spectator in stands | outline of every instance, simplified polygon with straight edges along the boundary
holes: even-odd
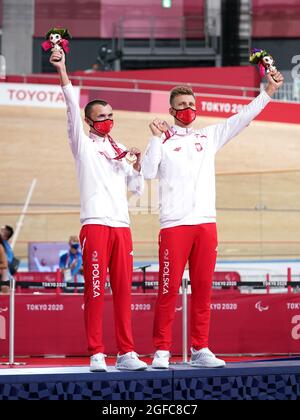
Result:
[[[83,71],[86,73],[92,73],[97,71],[101,71],[101,64],[98,62],[94,62],[96,63],[93,63],[92,67]]]
[[[8,267],[10,274],[14,275],[17,272],[19,264],[19,260],[15,258],[13,251],[9,243],[9,241],[12,237],[14,233],[14,231],[12,227],[8,225],[6,225],[1,227],[0,234],[1,238],[2,238],[6,254],[8,263]]]
[[[117,344],[119,351],[116,368],[122,370],[144,370],[148,365],[140,360],[134,350],[134,346],[131,321],[131,294],[133,263],[132,241],[128,214],[127,189],[140,195],[143,190],[144,181],[141,172],[141,151],[135,148],[128,150],[122,145],[113,140],[110,133],[114,123],[112,108],[106,101],[96,100],[88,103],[85,108],[85,121],[89,126],[89,136],[85,135],[81,118],[79,104],[68,76],[65,63],[65,54],[61,52],[53,52],[49,61],[58,71],[67,107],[68,131],[69,142],[76,164],[81,200],[81,220],[82,226],[80,237],[83,259],[85,286],[85,321],[89,350],[92,356],[90,360],[90,371],[107,371],[103,342],[103,319],[104,291],[108,266],[110,271],[110,282],[113,293]]]
[[[9,243],[9,241],[12,237],[14,233],[14,231],[12,227],[7,225],[3,226],[2,226],[0,231],[0,235],[2,238],[4,245],[5,250],[7,257],[8,263],[12,262],[14,255],[14,254],[11,247]]]
[[[0,281],[7,281],[7,277],[8,263],[5,248],[5,244],[0,234]],[[1,286],[1,292],[7,293],[6,292],[10,289],[6,286]]]
[[[168,368],[172,338],[172,330],[178,293],[185,267],[188,260],[192,292],[191,307],[191,334],[192,338],[191,365],[197,367],[225,367],[225,362],[217,358],[208,347],[212,282],[218,247],[216,223],[215,194],[215,156],[217,152],[251,123],[269,103],[272,97],[283,84],[283,76],[277,70],[267,75],[268,83],[265,90],[240,112],[222,123],[197,130],[192,127],[197,116],[195,95],[189,86],[178,86],[171,91],[169,113],[174,117],[174,125],[170,128],[166,122],[156,119],[150,125],[152,136],[142,164],[145,179],[159,178],[160,198],[160,215],[161,229],[159,239],[159,258],[160,262],[159,289],[154,325],[154,343],[156,351],[152,365],[153,368]]]
[[[79,238],[75,236],[71,236],[69,240],[69,244],[70,248],[68,252],[61,255],[59,262],[59,266],[61,270],[64,274],[64,278],[65,282],[72,282],[82,280],[77,277],[82,273],[82,254],[80,248]]]

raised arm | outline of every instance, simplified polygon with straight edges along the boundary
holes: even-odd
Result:
[[[67,72],[65,60],[65,56],[64,52],[53,52],[50,58],[50,63],[56,68],[60,78],[60,81],[65,99],[67,108],[68,135],[70,146],[74,155],[76,157],[84,146],[83,136],[84,137],[83,123],[82,122],[79,103],[72,85],[69,79]]]
[[[153,179],[157,177],[159,167],[162,157],[162,144],[161,137],[166,128],[163,123],[156,119],[149,125],[152,135],[145,153],[142,164],[142,168],[145,179]]]
[[[66,67],[65,58],[65,54],[62,50],[62,52],[53,52],[51,55],[50,59],[50,63],[56,68],[60,78],[61,85],[62,87],[67,86],[70,82],[67,72]]]
[[[208,130],[213,130],[213,136],[216,151],[217,151],[237,135],[251,123],[262,111],[270,101],[275,92],[282,86],[284,79],[280,72],[275,72],[267,75],[268,83],[264,91],[249,104],[244,107],[242,111],[226,120],[225,122],[208,128]]]

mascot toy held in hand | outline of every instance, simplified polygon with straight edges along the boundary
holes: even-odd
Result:
[[[277,70],[275,66],[275,61],[271,55],[265,50],[257,49],[252,49],[251,52],[249,60],[251,64],[256,65],[257,65],[259,69],[260,75],[262,78],[267,74],[274,71],[278,71]]]
[[[46,36],[45,36],[47,40],[42,43],[42,47],[44,51],[47,51],[51,49],[51,53],[52,52],[58,51],[59,52],[63,50],[66,53],[70,52],[69,51],[69,41],[68,41],[71,37],[71,36],[67,29],[59,28],[52,28],[47,32]]]

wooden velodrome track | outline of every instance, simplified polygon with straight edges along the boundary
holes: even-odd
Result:
[[[255,122],[237,138],[219,152],[216,163],[217,179],[219,239],[221,243],[219,256],[224,257],[296,257],[300,253],[300,127],[295,125]],[[56,241],[67,240],[70,234],[76,234],[79,230],[79,197],[73,160],[67,141],[66,130],[66,116],[64,110],[42,109],[26,107],[4,107],[0,108],[0,133],[1,155],[0,178],[0,223],[16,225],[33,179],[38,179],[16,246],[16,254],[23,257],[27,256],[27,241]],[[131,215],[136,258],[147,260],[157,258],[157,236],[159,228],[157,210],[157,202],[154,191],[156,187],[154,183],[151,188],[152,210],[150,211],[148,200],[150,193],[148,188],[141,201],[140,211],[134,211]],[[148,124],[155,115],[133,112],[115,112],[116,123],[113,132],[114,137],[128,146],[139,146],[144,152],[149,136]],[[200,118],[196,121],[198,126],[210,125],[220,121],[212,118]],[[164,115],[160,116],[171,122],[170,117]]]

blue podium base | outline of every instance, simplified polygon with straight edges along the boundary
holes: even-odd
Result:
[[[176,400],[180,401],[203,400],[300,400],[300,360],[293,359],[286,361],[274,361],[238,363],[229,363],[225,369],[200,369],[192,368],[187,365],[172,365],[170,369],[165,371],[150,370],[142,372],[120,372],[111,367],[107,373],[90,373],[88,367],[44,368],[13,368],[0,370],[0,400],[125,400],[129,401],[146,400]]]

